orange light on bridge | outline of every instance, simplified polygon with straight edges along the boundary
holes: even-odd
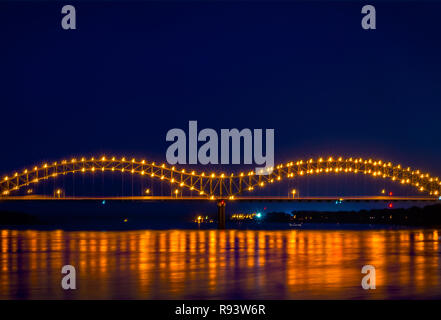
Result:
[[[62,190],[61,189],[57,189],[54,194],[55,197],[57,198],[61,198],[62,194]]]
[[[294,198],[296,193],[297,193],[297,190],[295,189],[294,188],[291,192],[293,198]]]

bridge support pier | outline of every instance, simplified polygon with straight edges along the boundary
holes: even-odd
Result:
[[[217,213],[218,225],[218,229],[222,230],[226,228],[226,221],[225,212],[226,202],[223,200],[219,200],[217,203],[217,209],[218,207]]]

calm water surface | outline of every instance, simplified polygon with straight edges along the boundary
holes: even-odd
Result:
[[[68,232],[64,231],[28,231],[0,230],[0,299],[234,299],[358,299],[441,298],[441,259],[440,242],[441,230],[370,230],[358,231],[344,230],[226,231],[209,230],[205,231],[188,230],[99,232],[95,231]],[[67,264],[75,266],[77,271],[77,290],[65,291],[61,289],[61,267]],[[365,291],[361,287],[361,267],[369,263],[377,268],[376,290]]]

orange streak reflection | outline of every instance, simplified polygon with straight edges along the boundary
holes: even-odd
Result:
[[[439,249],[440,232],[436,230],[387,230],[351,231],[325,230],[247,231],[235,230],[219,231],[215,230],[199,231],[188,230],[103,232],[28,231],[0,230],[0,299],[24,298],[29,299],[62,299],[69,298],[92,299],[133,298],[137,299],[234,298],[262,298],[273,299],[320,298],[324,299],[405,298],[439,297],[441,290]],[[77,268],[78,289],[72,293],[61,290],[61,266],[71,264]],[[377,268],[377,290],[368,292],[361,288],[361,267],[369,263]]]

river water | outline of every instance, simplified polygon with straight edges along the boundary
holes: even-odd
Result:
[[[401,230],[284,230],[280,231],[236,230],[172,230],[102,231],[36,231],[0,230],[0,299],[399,299],[403,298],[420,299],[441,298],[441,230],[427,229]],[[73,265],[76,271],[77,290],[63,290],[61,286],[61,269],[63,265]],[[373,265],[376,271],[376,290],[364,290],[361,285],[362,276],[361,270],[364,265]]]

